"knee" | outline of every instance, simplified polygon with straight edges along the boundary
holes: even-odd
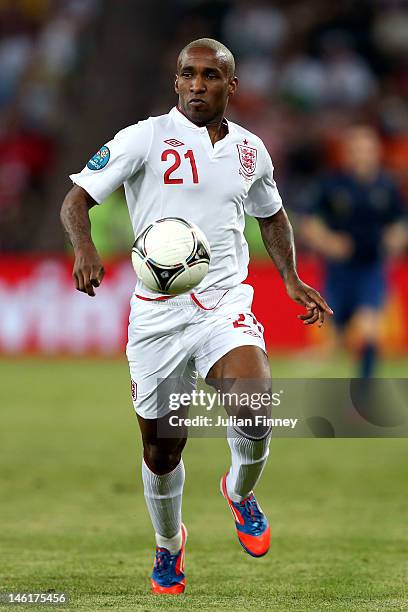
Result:
[[[147,464],[152,471],[157,474],[165,474],[175,469],[180,462],[182,451],[185,445],[186,440],[180,440],[172,446],[168,447],[160,444],[160,441],[153,443],[144,443],[144,458]]]

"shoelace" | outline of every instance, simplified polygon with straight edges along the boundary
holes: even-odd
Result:
[[[240,501],[240,506],[244,508],[244,510],[251,521],[254,533],[260,531],[258,532],[262,532],[263,528],[263,517],[262,513],[259,508],[253,495],[251,494],[250,496],[241,502]]]
[[[154,569],[160,573],[163,578],[170,574],[175,564],[177,558],[177,554],[171,555],[167,549],[163,548],[157,548],[156,551],[155,564]]]

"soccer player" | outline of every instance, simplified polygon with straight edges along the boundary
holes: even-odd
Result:
[[[381,146],[377,133],[370,126],[358,125],[345,130],[342,139],[344,157],[342,170],[325,175],[319,183],[316,197],[303,224],[303,233],[309,244],[325,257],[326,265],[326,294],[334,310],[334,322],[340,335],[348,324],[352,325],[359,348],[360,365],[359,372],[360,377],[367,378],[373,375],[378,347],[380,326],[380,314],[386,292],[385,269],[385,255],[390,252],[395,253],[401,252],[406,244],[406,230],[403,223],[402,200],[396,184],[381,168]]]
[[[146,503],[156,535],[156,555],[151,581],[152,592],[179,594],[185,590],[184,553],[187,532],[181,520],[181,505],[185,473],[181,454],[186,442],[186,430],[173,437],[159,437],[160,426],[169,420],[169,406],[158,393],[159,380],[175,380],[178,392],[193,390],[197,373],[216,386],[226,380],[235,380],[243,391],[247,381],[255,382],[258,390],[270,390],[270,373],[261,327],[251,312],[253,289],[243,283],[247,275],[248,249],[244,237],[244,212],[257,218],[266,247],[286,286],[289,296],[307,310],[298,317],[306,324],[323,324],[326,313],[333,313],[318,292],[300,280],[296,270],[293,234],[273,177],[273,165],[264,145],[258,137],[225,118],[226,105],[237,89],[234,58],[226,47],[213,39],[199,39],[188,44],[179,54],[175,82],[178,104],[163,116],[149,118],[122,130],[93,156],[81,173],[70,175],[74,185],[65,198],[61,212],[62,221],[75,251],[73,278],[77,289],[93,297],[105,274],[102,264],[91,238],[88,210],[123,184],[135,236],[151,221],[168,216],[181,217],[198,225],[209,239],[212,255],[209,272],[193,293],[170,297],[151,292],[138,281],[132,298],[127,351],[132,382],[133,400],[142,436],[144,451],[142,474]],[[221,490],[233,515],[238,538],[247,553],[255,557],[263,556],[269,549],[270,528],[253,492],[268,457],[271,428],[263,427],[254,436],[252,431],[230,427],[227,433],[231,454],[231,467],[221,480]]]

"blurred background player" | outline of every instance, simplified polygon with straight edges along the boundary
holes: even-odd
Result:
[[[402,219],[403,213],[401,196],[395,181],[381,169],[381,144],[375,129],[362,125],[346,128],[342,141],[342,169],[323,176],[318,182],[315,199],[311,201],[310,215],[303,220],[303,234],[308,244],[325,258],[326,264],[325,292],[334,310],[334,324],[341,333],[349,323],[352,327],[360,360],[359,375],[365,378],[373,375],[378,350],[380,326],[380,314],[386,295],[385,263],[387,254],[395,254],[402,251],[406,243],[406,234]]]

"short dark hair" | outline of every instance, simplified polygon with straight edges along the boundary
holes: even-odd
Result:
[[[211,49],[215,52],[217,56],[221,56],[225,63],[227,67],[228,71],[228,75],[231,79],[235,74],[235,61],[234,57],[232,53],[225,45],[218,41],[214,39],[208,38],[202,38],[193,41],[187,44],[181,51],[178,57],[177,64],[177,68],[179,68],[183,57],[184,53],[190,49],[200,47]]]

